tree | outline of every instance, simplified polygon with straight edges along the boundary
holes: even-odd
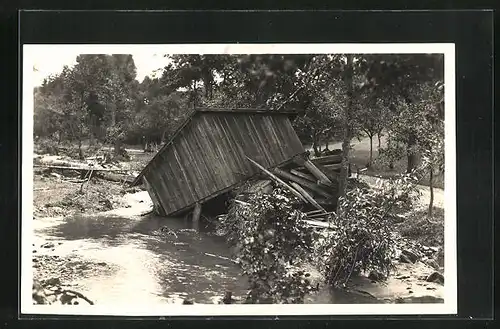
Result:
[[[104,142],[111,142],[115,147],[115,154],[121,153],[122,142],[131,118],[131,113],[133,106],[134,81],[136,76],[136,69],[131,55],[79,55],[77,59],[77,63],[71,71],[71,78],[67,87],[78,95],[78,101],[86,107],[88,116],[89,136],[92,141],[94,136]]]
[[[441,80],[433,84],[431,83],[423,84],[414,92],[420,95],[419,100],[416,104],[420,109],[422,123],[417,132],[417,142],[419,147],[419,151],[423,154],[423,160],[422,169],[428,172],[429,178],[430,198],[428,210],[428,217],[433,218],[434,186],[434,177],[436,173],[444,173],[444,111],[443,92],[444,86]]]
[[[354,92],[353,84],[354,68],[354,55],[348,53],[345,57],[345,63],[342,77],[346,90],[346,102],[342,116],[343,137],[342,144],[342,163],[339,181],[339,198],[343,198],[345,196],[346,190],[348,171],[350,143],[352,138],[352,116]]]

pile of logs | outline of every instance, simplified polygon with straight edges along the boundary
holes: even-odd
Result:
[[[315,221],[326,221],[336,208],[338,196],[338,180],[342,164],[342,156],[339,154],[310,159],[304,156],[298,156],[290,163],[281,167],[268,170],[253,160],[247,157],[250,162],[258,168],[272,180],[277,184],[287,189],[314,210],[306,212],[308,219]]]

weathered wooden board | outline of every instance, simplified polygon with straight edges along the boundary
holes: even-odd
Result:
[[[314,164],[320,164],[324,165],[333,164],[337,164],[342,162],[342,155],[340,154],[338,155],[334,155],[319,157],[315,158],[311,160]]]
[[[313,191],[318,194],[328,198],[332,196],[316,184],[307,180],[293,175],[285,171],[278,168],[274,168],[274,173],[281,177],[294,182]]]

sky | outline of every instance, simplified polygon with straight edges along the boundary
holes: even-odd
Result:
[[[34,61],[33,81],[36,86],[41,85],[44,79],[50,75],[60,73],[65,65],[72,66],[76,64],[76,57],[81,53],[77,52],[56,52],[52,51],[49,53],[38,53]],[[155,53],[137,52],[131,51],[130,54],[132,54],[137,70],[137,75],[136,79],[141,83],[145,76],[153,76],[155,70],[162,68],[168,64],[168,60],[161,54]]]

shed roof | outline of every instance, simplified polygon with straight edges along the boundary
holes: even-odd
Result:
[[[176,130],[168,142],[163,145],[160,149],[144,168],[131,184],[132,187],[138,185],[141,179],[146,171],[160,154],[164,153],[168,147],[172,144],[181,131],[191,122],[194,117],[203,113],[225,113],[236,114],[234,113],[243,114],[256,114],[279,115],[286,115],[290,117],[294,117],[303,112],[298,110],[285,110],[275,111],[267,109],[259,108],[199,108],[192,110],[189,115],[185,120]]]

